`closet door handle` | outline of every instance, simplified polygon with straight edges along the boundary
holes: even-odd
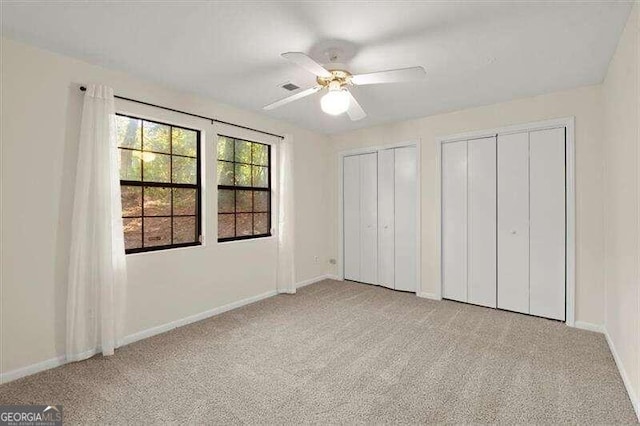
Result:
[[[517,231],[516,230],[512,230],[509,232],[513,235],[516,235],[517,233]]]

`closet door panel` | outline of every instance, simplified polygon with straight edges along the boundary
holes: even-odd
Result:
[[[417,160],[415,147],[404,147],[395,149],[395,182],[394,186],[395,200],[395,289],[414,292],[417,290],[417,260],[416,256],[417,242],[417,207],[416,203],[417,179]]]
[[[498,277],[497,282],[498,293],[497,304],[499,308],[524,313],[529,313],[529,176],[529,138],[528,133],[498,136],[497,154],[498,240]]]
[[[443,297],[448,299],[466,302],[467,298],[467,141],[444,143],[441,150],[442,178],[442,208],[441,212],[442,220],[442,263]]]
[[[343,158],[343,229],[344,239],[343,243],[344,257],[344,278],[348,280],[360,281],[361,234],[360,189],[360,156],[349,156]]]
[[[367,283],[374,284],[378,283],[377,277],[378,265],[377,210],[378,206],[377,195],[377,153],[360,155],[360,208],[361,216],[360,220],[361,226],[360,255],[360,281]]]
[[[395,157],[393,149],[379,151],[378,156],[378,241],[378,282],[382,285],[389,288],[395,288],[394,278],[395,274],[394,270],[395,264],[395,250],[394,241],[395,237],[394,222],[394,208],[395,204],[394,195],[394,183]]]
[[[530,314],[565,321],[565,135],[564,128],[530,132]]]
[[[496,137],[468,141],[468,303],[496,308],[496,178]]]

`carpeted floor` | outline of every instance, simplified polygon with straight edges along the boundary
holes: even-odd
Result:
[[[559,423],[635,423],[635,415],[603,335],[574,329],[553,321],[447,301],[438,302],[373,286],[329,280],[303,288],[295,295],[280,295],[122,348],[111,358],[100,357],[50,370],[0,387],[0,403],[62,404],[67,423],[112,423],[144,424],[166,422],[217,423]]]

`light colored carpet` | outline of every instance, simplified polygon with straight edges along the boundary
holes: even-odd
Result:
[[[635,423],[635,415],[603,335],[574,329],[553,321],[447,301],[438,302],[373,286],[329,280],[300,289],[296,295],[280,295],[122,348],[111,358],[100,357],[50,370],[0,387],[0,403],[63,404],[68,423],[115,423],[142,424],[168,422],[213,423],[555,423]]]

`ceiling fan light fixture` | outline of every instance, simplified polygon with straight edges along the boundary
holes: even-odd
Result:
[[[351,121],[363,120],[367,115],[354,96],[347,88],[352,85],[358,86],[423,80],[425,76],[425,69],[419,66],[408,68],[353,75],[345,69],[333,69],[329,70],[303,52],[287,52],[280,56],[303,68],[316,76],[317,85],[301,91],[271,103],[263,107],[264,110],[271,110],[314,94],[324,89],[329,89],[321,99],[321,108],[323,112],[336,116],[346,112]],[[327,49],[328,58],[332,67],[338,67],[345,52],[339,47]]]
[[[346,89],[340,89],[336,90],[329,90],[321,99],[321,109],[326,113],[332,115],[339,115],[347,111],[349,107],[350,100],[349,95]]]

